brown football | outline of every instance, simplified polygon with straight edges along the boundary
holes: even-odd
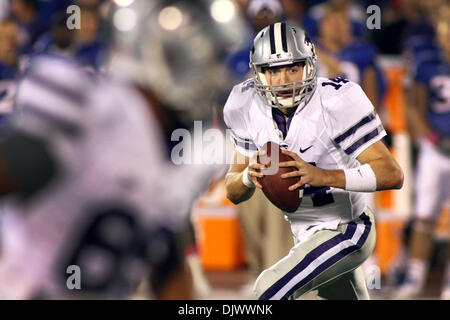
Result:
[[[295,170],[295,168],[289,167],[278,168],[278,163],[274,162],[273,167],[274,171],[269,169],[272,166],[271,150],[278,152],[278,162],[292,161],[293,159],[289,156],[282,153],[281,149],[277,143],[269,141],[261,148],[267,152],[267,158],[258,156],[257,161],[260,163],[265,163],[269,168],[261,171],[263,173],[270,173],[262,178],[258,178],[259,183],[262,185],[265,196],[277,207],[287,212],[295,212],[301,203],[301,198],[298,189],[293,191],[288,190],[289,187],[299,181],[299,177],[295,177],[282,180],[281,175]]]

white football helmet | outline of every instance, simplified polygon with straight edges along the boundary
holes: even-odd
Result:
[[[283,22],[279,22],[268,26],[259,32],[255,39],[250,55],[250,67],[252,71],[256,89],[260,96],[265,100],[268,105],[279,108],[289,108],[298,106],[300,104],[306,105],[314,92],[317,83],[316,62],[317,60],[314,46],[309,37],[304,30],[299,27]],[[290,65],[300,63],[303,65],[303,76],[300,81],[278,85],[273,85],[269,84],[264,74],[265,68]],[[281,92],[285,93],[289,90],[292,90],[292,95],[285,97],[278,96],[276,92]]]
[[[115,38],[114,53],[111,58],[110,69],[116,74],[139,84],[155,93],[162,102],[177,110],[198,110],[211,109],[211,95],[219,90],[229,90],[230,80],[222,63],[224,56],[241,44],[244,39],[243,24],[233,0],[127,0],[114,0],[118,6],[112,19]],[[127,3],[127,6],[120,6],[120,3]]]

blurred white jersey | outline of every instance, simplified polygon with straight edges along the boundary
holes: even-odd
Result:
[[[142,263],[132,263],[140,253],[138,248],[141,235],[138,230],[160,225],[176,229],[185,224],[193,201],[207,185],[213,174],[213,168],[206,166],[175,167],[167,158],[160,127],[142,96],[135,89],[120,84],[89,78],[73,66],[61,60],[44,59],[32,67],[18,89],[17,105],[21,112],[13,124],[17,129],[46,141],[60,169],[59,174],[46,188],[24,203],[12,198],[2,217],[0,273],[0,298],[29,298],[40,290],[60,298],[71,291],[66,288],[67,270],[68,265],[78,265],[81,269],[82,283],[90,283],[93,288],[104,290],[114,298],[120,293],[120,281],[133,282]],[[110,279],[117,280],[115,288]]]
[[[249,157],[268,141],[274,141],[282,147],[299,155],[303,160],[323,169],[341,169],[357,167],[361,164],[356,158],[366,148],[381,139],[386,133],[373,106],[359,85],[353,82],[340,78],[330,79],[318,78],[317,86],[309,103],[301,109],[299,107],[287,122],[278,120],[270,106],[266,105],[257,93],[251,79],[237,85],[233,89],[224,108],[224,118],[227,125],[232,131],[232,139],[238,151],[244,155]],[[284,212],[291,224],[294,235],[301,239],[308,228],[308,233],[323,228],[335,229],[338,224],[355,220],[368,204],[366,200],[367,194],[348,191],[330,187],[311,187],[305,186],[303,200],[295,213]],[[289,129],[284,137],[283,133],[286,124]]]

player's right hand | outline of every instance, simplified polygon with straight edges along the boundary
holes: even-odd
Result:
[[[249,162],[247,174],[248,174],[248,179],[258,188],[262,189],[262,185],[258,182],[257,178],[261,178],[265,175],[260,171],[268,166],[265,165],[257,162],[257,159],[258,155],[263,155],[265,151],[261,150],[260,151],[256,151],[250,159],[250,162]]]

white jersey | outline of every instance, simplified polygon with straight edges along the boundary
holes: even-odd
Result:
[[[266,105],[256,91],[251,79],[237,85],[233,89],[224,108],[224,118],[227,125],[232,131],[232,138],[238,151],[249,158],[255,151],[261,149],[266,142],[273,141],[290,151],[298,154],[303,160],[323,169],[340,169],[351,168],[361,165],[356,158],[365,149],[386,135],[384,128],[370,101],[358,84],[341,78],[332,79],[318,78],[317,86],[309,103],[302,109],[296,110],[289,124],[289,130],[284,138],[279,124],[274,120],[272,108]],[[330,187],[306,187],[301,204],[295,213],[284,213],[290,221],[294,234],[298,236],[312,226],[335,225],[355,220],[362,212],[367,204],[366,198],[367,194],[348,191]]]
[[[2,216],[2,253],[0,263],[0,293],[2,298],[28,298],[39,289],[60,297],[69,292],[66,287],[66,268],[70,265],[80,265],[82,278],[103,270],[114,270],[114,277],[126,279],[130,274],[122,275],[118,272],[134,266],[115,265],[111,255],[131,249],[137,230],[158,225],[176,229],[188,221],[188,215],[193,201],[207,185],[213,174],[213,168],[206,166],[177,167],[171,164],[164,147],[159,125],[142,96],[135,90],[122,84],[90,79],[73,66],[63,61],[45,59],[34,66],[19,87],[17,104],[21,111],[13,124],[18,129],[47,142],[60,170],[54,181],[31,199],[23,202],[12,199]],[[101,283],[103,274],[98,274],[99,279],[94,280]],[[109,294],[115,294],[116,287]]]

